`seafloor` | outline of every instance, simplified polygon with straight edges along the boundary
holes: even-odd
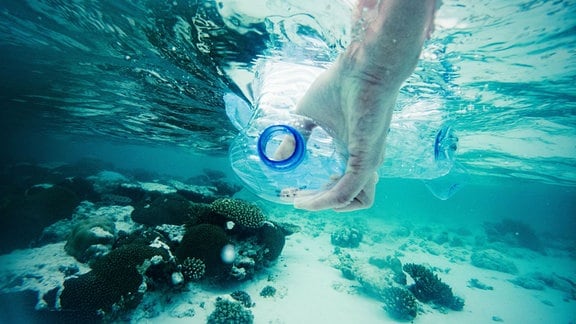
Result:
[[[192,178],[180,180],[141,170],[119,170],[101,161],[82,160],[75,164],[48,165],[14,164],[2,170],[0,285],[0,323],[134,322],[139,323],[371,323],[403,322],[424,323],[576,323],[576,249],[573,241],[536,232],[530,225],[512,218],[485,222],[479,227],[429,221],[409,222],[355,214],[315,213],[298,211],[288,206],[252,203],[253,198],[223,172],[208,170]]]

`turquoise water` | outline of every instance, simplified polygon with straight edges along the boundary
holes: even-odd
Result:
[[[0,21],[2,69],[0,88],[2,134],[5,144],[4,160],[70,160],[89,155],[133,167],[152,167],[180,175],[192,172],[197,156],[223,157],[236,131],[223,112],[223,94],[232,91],[248,96],[246,86],[251,78],[251,63],[265,52],[270,38],[315,48],[317,61],[331,61],[349,42],[350,22],[347,18],[352,4],[346,1],[303,4],[296,1],[272,2],[262,1],[247,5],[239,1],[203,2],[190,1],[164,2],[159,1],[91,2],[86,3],[47,1],[3,1]],[[446,122],[452,122],[460,139],[458,160],[472,176],[471,183],[493,183],[498,191],[498,178],[535,186],[558,187],[569,192],[576,182],[576,119],[575,80],[576,4],[572,1],[520,1],[495,4],[492,0],[469,3],[445,1],[437,14],[435,31],[425,48],[418,68],[402,89],[397,109],[419,102],[436,106]],[[156,158],[156,167],[147,159],[127,160],[108,146],[140,146],[144,155],[155,149],[170,152],[164,160]]]
[[[198,175],[208,166],[232,176],[225,154],[237,131],[225,115],[223,97],[229,91],[248,98],[253,60],[267,53],[271,39],[311,47],[315,52],[308,59],[329,63],[349,42],[351,1],[231,1],[94,1],[4,0],[0,2],[0,135],[3,149],[0,159],[3,169],[22,162],[73,162],[85,157],[111,162],[118,169],[143,169],[184,179]],[[429,222],[451,226],[479,227],[483,222],[513,219],[527,223],[540,234],[573,238],[576,222],[576,1],[467,1],[445,0],[437,14],[435,31],[423,50],[419,66],[400,91],[398,110],[423,101],[430,104],[457,131],[459,142],[457,160],[471,175],[465,187],[447,202],[435,199],[418,180],[381,179],[374,208],[354,214],[371,219],[416,223]],[[272,211],[276,208],[247,194],[246,196]],[[318,217],[334,218],[334,214],[327,212]]]

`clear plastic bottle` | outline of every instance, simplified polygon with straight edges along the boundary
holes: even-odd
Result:
[[[329,189],[345,172],[348,155],[346,147],[331,135],[331,130],[322,128],[315,120],[294,113],[296,104],[309,86],[323,69],[309,65],[267,60],[256,66],[257,71],[252,86],[255,105],[254,110],[243,100],[233,94],[227,94],[225,98],[227,113],[240,132],[231,145],[229,156],[232,168],[249,189],[261,197],[274,202],[292,203],[296,196],[312,194]],[[429,181],[447,175],[453,166],[458,140],[450,126],[444,124],[441,116],[433,109],[423,110],[424,102],[394,113],[387,140],[385,161],[379,171],[380,177],[390,177],[420,179]],[[453,195],[443,187],[441,200]]]

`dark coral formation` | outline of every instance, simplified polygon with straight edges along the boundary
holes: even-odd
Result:
[[[188,257],[199,258],[206,266],[206,278],[211,280],[216,279],[221,282],[229,280],[244,280],[252,278],[255,273],[279,257],[285,245],[285,236],[292,233],[295,228],[285,228],[279,224],[267,220],[260,208],[253,204],[240,200],[226,198],[217,200],[210,205],[210,209],[195,220],[188,223],[186,227],[186,232],[175,253],[180,263]]]
[[[270,297],[274,297],[277,291],[278,290],[274,287],[269,285],[263,288],[260,293],[260,296],[267,298]]]
[[[152,264],[150,260],[156,257],[157,262],[162,262],[168,259],[167,252],[161,249],[139,244],[132,244],[119,247],[100,259],[96,260],[92,266],[92,270],[82,275],[68,279],[64,283],[64,288],[60,297],[60,303],[63,310],[70,311],[91,311],[95,312],[99,310],[111,311],[114,305],[122,309],[128,309],[137,306],[144,291],[141,288],[143,282],[143,275]]]
[[[284,247],[285,243],[285,236],[284,232],[281,227],[270,222],[266,222],[260,229],[259,232],[259,241],[265,248],[264,256],[267,260],[272,261],[276,260],[280,255]]]
[[[247,292],[239,290],[235,291],[229,295],[233,298],[233,299],[241,303],[244,307],[249,308],[254,306],[254,304],[250,296]]]
[[[384,308],[386,311],[393,319],[401,321],[412,321],[416,317],[418,310],[417,301],[411,292],[404,288],[396,287],[388,287],[382,291],[381,296],[384,302]]]
[[[206,276],[219,276],[223,275],[229,271],[231,265],[222,260],[222,256],[223,248],[231,243],[223,228],[210,224],[201,224],[195,226],[189,227],[176,251],[176,256],[179,260],[183,261],[189,258],[197,258],[203,261],[206,267]]]
[[[226,218],[238,225],[248,228],[255,229],[260,228],[266,220],[266,218],[261,209],[255,204],[243,200],[228,198],[222,198],[215,201],[211,204],[211,209],[214,213],[227,216]]]
[[[181,225],[196,217],[202,204],[194,204],[192,203],[182,196],[176,193],[172,193],[159,196],[151,201],[142,201],[134,206],[134,209],[131,216],[134,221],[143,224],[152,226],[164,224]]]
[[[215,305],[215,309],[209,316],[207,320],[207,324],[250,324],[254,322],[254,317],[251,311],[245,308],[241,303],[220,298],[217,298]]]
[[[363,237],[363,235],[358,229],[345,227],[335,231],[331,235],[331,243],[336,246],[341,247],[353,248],[358,247]]]
[[[0,186],[2,197],[0,201],[0,229],[13,231],[0,234],[0,249],[9,249],[37,244],[56,243],[66,239],[65,252],[91,267],[90,271],[82,273],[79,267],[63,267],[61,271],[66,278],[62,287],[56,287],[50,292],[39,295],[51,311],[62,314],[74,314],[79,318],[94,318],[109,322],[115,322],[140,303],[145,292],[159,290],[170,292],[186,289],[187,283],[196,282],[227,285],[237,281],[253,278],[256,273],[279,258],[286,242],[285,237],[297,231],[299,227],[269,220],[257,205],[246,201],[224,197],[226,192],[232,193],[240,188],[225,183],[222,174],[215,172],[206,173],[204,183],[188,184],[171,179],[158,180],[158,175],[146,175],[139,177],[151,183],[136,183],[134,176],[125,176],[106,167],[96,166],[91,172],[83,173],[84,178],[68,176],[79,170],[65,168],[55,171],[43,168],[29,167],[19,169],[23,173],[35,173],[29,181],[20,176],[9,181],[7,185]],[[254,305],[249,295],[241,291],[230,294],[238,302],[220,301],[209,319],[211,323],[232,323],[237,319],[242,323],[251,323],[253,318],[250,313],[239,311]],[[135,226],[124,218],[130,209],[119,206],[134,206],[130,218],[141,225]],[[0,178],[12,176],[0,172]],[[222,181],[212,181],[212,175]],[[4,240],[16,245],[3,244]]]
[[[405,264],[403,268],[415,282],[409,289],[420,302],[427,303],[431,302],[437,305],[449,308],[458,311],[462,310],[464,305],[464,300],[461,298],[453,295],[452,290],[449,286],[441,281],[436,274],[422,265],[412,264]]]
[[[497,223],[485,222],[484,228],[489,241],[494,242],[502,242],[514,246],[526,248],[538,252],[544,252],[544,247],[542,242],[533,229],[527,224],[517,220],[505,219]]]

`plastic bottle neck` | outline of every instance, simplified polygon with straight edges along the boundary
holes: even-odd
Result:
[[[303,160],[305,156],[306,148],[305,140],[301,133],[292,126],[284,125],[273,125],[266,128],[259,136],[257,146],[259,157],[264,164],[275,171],[290,171],[297,167]]]

